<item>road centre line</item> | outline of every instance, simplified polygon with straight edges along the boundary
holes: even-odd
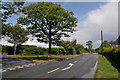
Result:
[[[62,71],[66,70],[71,68],[74,64],[70,63],[69,62],[69,67],[62,69]]]
[[[72,63],[77,63],[79,61],[75,61]]]
[[[49,70],[48,74],[56,71],[60,69],[58,68],[55,69],[50,71]]]

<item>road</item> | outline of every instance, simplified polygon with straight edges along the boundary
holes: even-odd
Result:
[[[34,66],[22,68],[9,71],[3,72],[2,75],[3,78],[69,78],[71,79],[74,78],[72,79],[77,78],[94,78],[97,67],[97,60],[98,54],[96,53],[94,54],[87,55],[76,57],[71,59],[67,59],[62,61],[54,62],[50,63],[40,64]]]

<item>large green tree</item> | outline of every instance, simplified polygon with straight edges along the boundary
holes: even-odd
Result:
[[[19,23],[23,24],[21,25],[26,25],[30,26],[29,29],[31,29],[32,34],[36,37],[39,42],[42,42],[49,43],[49,54],[51,54],[51,44],[56,44],[61,38],[62,37],[68,37],[70,36],[66,33],[70,32],[71,33],[75,31],[75,29],[74,29],[76,26],[77,22],[77,18],[73,17],[74,13],[67,10],[66,10],[59,5],[57,4],[55,4],[51,2],[40,2],[38,3],[30,4],[30,5],[23,8],[22,7],[22,12],[26,15],[23,17],[19,18],[18,24]]]
[[[22,44],[23,43],[28,40],[27,34],[28,35],[29,34],[28,31],[23,28],[22,29],[20,25],[14,25],[16,26],[11,26],[9,27],[9,31],[7,32],[9,32],[7,36],[9,37],[8,42],[12,43],[13,45],[14,43],[14,56],[16,54],[16,50],[17,46]]]
[[[93,42],[90,40],[86,42],[86,46],[87,45],[90,52],[91,52],[91,50],[93,46]]]

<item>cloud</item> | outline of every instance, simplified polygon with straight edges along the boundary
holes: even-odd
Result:
[[[104,36],[104,40],[109,40],[107,41],[114,40],[117,38],[118,34],[118,3],[114,2],[114,3],[112,2],[110,3],[108,3],[102,6],[100,6],[100,8],[89,12],[87,15],[86,19],[82,22],[79,22],[79,23],[76,29],[78,30],[77,32],[73,33],[69,39],[77,39],[78,41],[78,43],[85,45],[87,40],[91,40],[95,43],[94,46],[95,47],[97,47],[101,44],[96,42],[99,41],[100,41],[100,31],[103,30]]]
[[[38,42],[37,40],[27,40],[29,41],[25,41],[27,42],[22,45],[34,45],[40,47],[48,47],[48,44]]]
[[[35,40],[29,40],[22,44],[23,45],[33,45],[39,47],[44,47],[48,48],[48,44],[38,42],[35,38]],[[5,45],[12,46],[14,45],[8,42],[9,41],[2,40],[1,39],[0,44]],[[58,46],[53,46],[52,44],[52,47],[56,47]]]
[[[0,44],[5,45],[12,46],[14,45],[6,41],[2,41],[1,39]]]

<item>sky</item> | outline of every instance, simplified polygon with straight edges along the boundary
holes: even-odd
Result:
[[[105,40],[109,41],[116,40],[118,36],[118,3],[116,2],[53,2],[58,4],[62,5],[60,6],[66,9],[64,10],[68,10],[74,12],[74,15],[77,19],[78,17],[78,24],[76,28],[78,30],[72,34],[69,34],[72,36],[68,38],[62,38],[62,39],[71,41],[72,40],[76,39],[78,44],[81,44],[85,46],[86,48],[86,41],[90,40],[93,41],[94,45],[93,43],[93,48],[96,48],[100,46],[100,41],[101,43],[100,36],[100,31],[103,30],[104,37],[104,41]],[[32,41],[28,40],[25,44],[40,46],[44,47],[48,47],[48,45],[43,43],[40,43],[35,40]],[[16,19],[18,16],[13,15],[13,17],[8,19],[8,22],[15,24],[16,23]],[[13,44],[9,44],[6,40],[5,42],[4,40],[0,42],[2,44],[7,45],[5,44],[11,45]],[[30,2],[28,3],[26,3],[25,6],[30,4]]]

